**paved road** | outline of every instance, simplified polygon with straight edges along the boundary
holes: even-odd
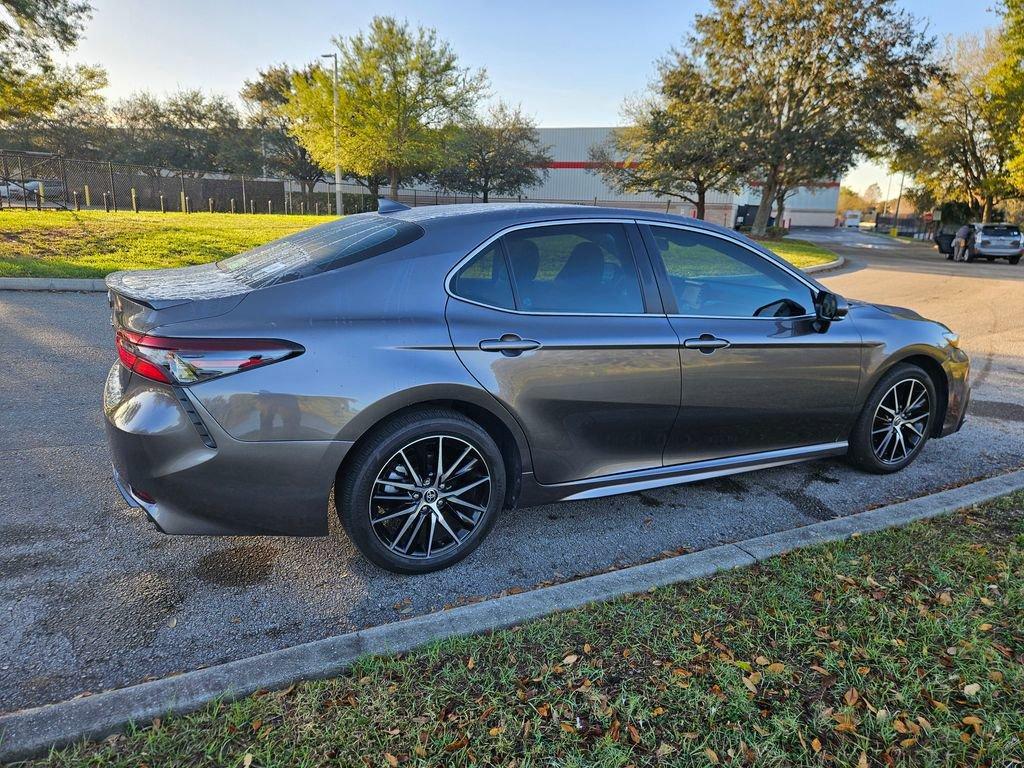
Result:
[[[852,259],[852,266],[823,279],[844,295],[912,307],[961,331],[977,370],[972,416],[960,435],[931,443],[917,464],[897,476],[860,475],[839,461],[824,461],[638,494],[528,509],[504,516],[475,556],[447,571],[424,577],[395,577],[366,564],[339,530],[323,540],[173,538],[158,534],[116,495],[103,441],[99,400],[101,383],[114,356],[103,295],[0,292],[0,649],[0,711],[30,706],[262,652],[435,609],[467,599],[636,562],[681,547],[696,549],[858,511],[1024,464],[1024,267],[986,264],[952,265],[924,246],[907,246],[867,234],[826,231],[800,235],[823,240]]]

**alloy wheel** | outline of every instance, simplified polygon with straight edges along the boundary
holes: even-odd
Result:
[[[459,547],[478,526],[490,504],[491,476],[486,462],[479,451],[467,441],[451,435],[434,435],[415,440],[402,448],[384,463],[374,482],[370,497],[369,518],[373,532],[385,547],[397,555],[413,559],[426,560],[437,558]]]
[[[931,409],[931,399],[927,389],[918,379],[908,378],[895,383],[879,401],[872,423],[871,441],[875,458],[886,464],[897,464],[905,460],[924,441]]]

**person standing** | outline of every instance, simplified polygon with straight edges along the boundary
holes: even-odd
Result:
[[[954,261],[967,261],[969,250],[971,240],[973,236],[973,229],[970,224],[963,224],[957,231],[954,238],[953,243],[952,257]]]

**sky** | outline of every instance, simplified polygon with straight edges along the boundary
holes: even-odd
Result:
[[[275,0],[92,0],[94,11],[83,40],[67,59],[71,62],[103,65],[109,76],[108,98],[117,99],[142,90],[162,95],[182,88],[196,88],[236,96],[243,82],[271,63],[302,65],[331,50],[331,38],[350,35],[367,26],[373,15],[387,14],[433,28],[452,45],[464,66],[487,69],[493,96],[520,106],[543,127],[619,125],[622,99],[642,93],[655,75],[655,62],[682,41],[696,14],[708,8],[704,0],[563,0],[499,2],[482,0],[426,0],[387,2],[303,0],[302,4]],[[902,0],[902,4],[935,36],[979,31],[998,22],[989,0]],[[862,162],[843,181],[859,192],[876,181],[885,193],[889,179],[884,168]]]

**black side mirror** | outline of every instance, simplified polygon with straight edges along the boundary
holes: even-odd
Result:
[[[848,314],[848,304],[844,299],[836,294],[826,291],[821,291],[815,300],[816,328],[819,332],[825,332],[831,323],[841,319]]]

